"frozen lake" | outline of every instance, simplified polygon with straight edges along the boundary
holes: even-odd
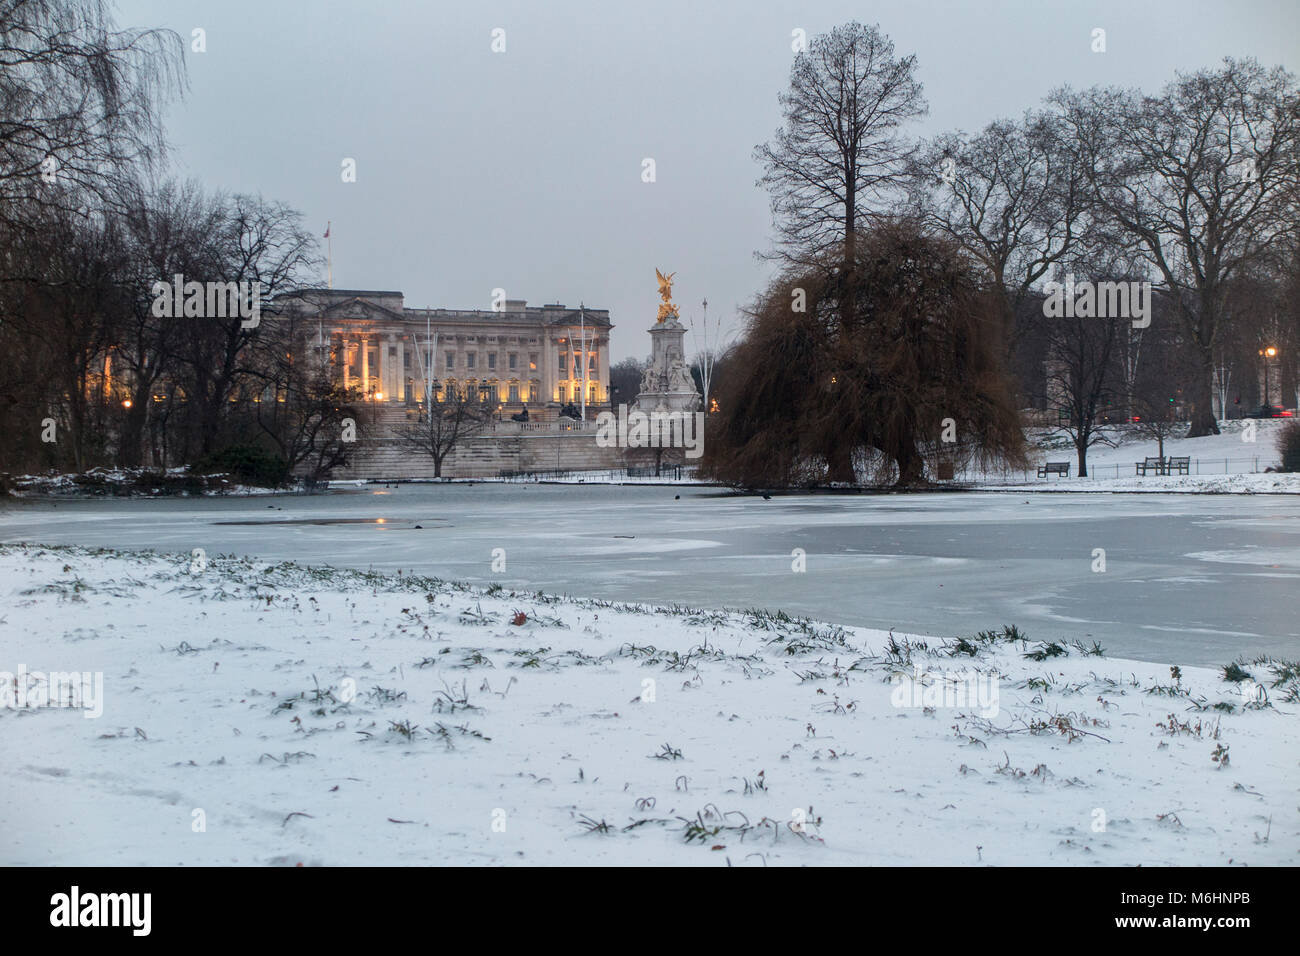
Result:
[[[375,487],[318,496],[258,498],[9,502],[0,505],[0,540],[253,555],[270,559],[424,574],[479,583],[613,599],[709,606],[780,608],[834,622],[950,637],[1013,622],[1034,639],[1097,640],[1111,656],[1193,665],[1219,665],[1245,653],[1300,657],[1296,594],[1300,576],[1300,499],[1282,496],[974,494],[736,497],[711,488],[454,484]],[[493,550],[505,550],[506,571],[493,574]],[[792,571],[794,548],[806,552],[806,572]],[[1096,548],[1105,549],[1106,572],[1093,572]]]

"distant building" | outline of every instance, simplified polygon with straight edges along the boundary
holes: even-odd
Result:
[[[309,289],[295,294],[310,342],[312,318],[316,319],[318,342],[342,385],[358,388],[367,400],[389,406],[420,407],[431,393],[436,401],[463,395],[497,405],[503,417],[521,411],[526,403],[532,419],[553,420],[565,404],[581,405],[585,394],[589,418],[609,404],[609,315],[606,309],[574,308],[559,304],[528,306],[524,300],[505,300],[503,310],[408,309],[401,292],[330,289]]]

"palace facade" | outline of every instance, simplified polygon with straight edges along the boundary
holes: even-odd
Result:
[[[505,300],[502,310],[407,309],[402,292],[329,289],[312,289],[296,293],[293,311],[301,317],[310,340],[314,318],[317,343],[343,385],[358,388],[368,401],[391,408],[421,406],[432,393],[436,402],[460,395],[497,405],[502,419],[527,409],[531,420],[553,420],[567,403],[581,407],[585,395],[588,417],[609,406],[609,310],[551,304],[530,307],[525,300]]]

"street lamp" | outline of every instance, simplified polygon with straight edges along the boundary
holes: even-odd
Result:
[[[1278,350],[1274,347],[1270,346],[1260,350],[1258,354],[1263,358],[1264,374],[1264,396],[1263,405],[1268,406],[1271,404],[1270,399],[1269,376],[1269,360],[1276,356]]]

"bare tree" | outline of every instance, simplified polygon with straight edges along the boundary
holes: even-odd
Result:
[[[1094,444],[1113,444],[1099,425],[1099,414],[1111,403],[1111,386],[1115,373],[1115,354],[1120,336],[1120,324],[1129,320],[1115,317],[1075,317],[1051,318],[1046,375],[1049,407],[1055,406],[1059,414],[1056,430],[1067,435],[1075,447],[1079,477],[1087,477],[1087,451]]]
[[[114,320],[125,305],[121,280],[125,261],[119,221],[100,214],[85,216],[54,207],[46,207],[12,238],[5,250],[6,265],[15,280],[4,284],[5,295],[0,300],[0,362],[13,370],[0,373],[0,385],[11,385],[25,414],[13,424],[15,432],[31,432],[40,423],[51,418],[58,425],[49,463],[81,470],[104,463],[109,447],[108,401],[111,395]]]
[[[1018,319],[1034,288],[1081,241],[1085,241],[1091,222],[1086,182],[1063,140],[1066,132],[1060,119],[1047,112],[1026,112],[1022,120],[998,120],[970,139],[951,133],[929,142],[913,163],[912,198],[922,219],[950,237],[985,268],[1003,304],[1007,352],[1015,348],[1024,330]]]
[[[183,91],[185,82],[181,39],[171,30],[118,30],[105,0],[0,0],[0,217],[12,225],[26,218],[33,208],[52,205],[67,209],[79,209],[88,193],[107,203],[116,199],[114,183],[134,166],[154,162],[164,150],[161,110],[168,98]]]
[[[492,407],[463,392],[447,396],[442,400],[428,402],[417,422],[394,426],[393,431],[403,445],[430,456],[434,463],[435,477],[441,478],[445,461],[461,443],[482,433],[492,422]]]
[[[366,423],[360,409],[362,397],[357,389],[345,389],[334,381],[329,368],[308,358],[298,360],[299,353],[274,346],[269,349],[272,373],[268,381],[274,400],[254,403],[254,415],[263,435],[272,444],[290,472],[312,480],[327,477],[334,468],[347,466],[357,442],[365,439]],[[278,328],[276,338],[301,344],[301,339],[288,329]]]
[[[1193,391],[1192,437],[1219,432],[1212,405],[1216,345],[1227,309],[1226,294],[1232,279],[1258,262],[1274,257],[1294,240],[1300,215],[1300,102],[1294,76],[1280,68],[1266,70],[1253,59],[1228,59],[1221,69],[1182,74],[1157,97],[1144,96],[1135,91],[1093,89],[1078,93],[1065,89],[1052,95],[1073,131],[1074,148],[1095,198],[1130,236],[1148,268],[1161,278],[1200,360]]]
[[[191,450],[203,455],[215,450],[229,437],[223,428],[231,399],[240,400],[239,387],[252,371],[250,346],[283,310],[295,307],[290,294],[308,284],[320,267],[314,235],[303,227],[300,214],[283,203],[238,194],[223,203],[217,238],[217,274],[200,277],[211,281],[260,283],[261,322],[254,326],[237,317],[175,318],[168,320],[179,325],[173,335],[175,374],[188,399],[190,414]]]
[[[1132,430],[1144,437],[1156,440],[1158,447],[1158,456],[1164,459],[1164,444],[1167,439],[1183,436],[1187,429],[1187,423],[1179,421],[1175,413],[1175,404],[1171,398],[1158,391],[1149,391],[1134,397],[1133,410],[1136,414],[1131,426]]]
[[[913,149],[902,137],[902,126],[929,112],[916,73],[916,56],[896,57],[892,41],[876,27],[852,22],[813,39],[806,52],[798,53],[791,71],[790,88],[779,97],[785,123],[770,142],[756,147],[755,158],[765,169],[759,184],[769,190],[774,221],[778,231],[778,257],[805,263],[832,258],[849,264],[854,258],[855,239],[873,205],[889,197],[902,186],[907,161]]]
[[[128,255],[127,289],[129,306],[116,320],[114,357],[123,373],[118,380],[127,400],[119,443],[120,462],[130,467],[142,463],[145,430],[161,424],[153,419],[169,408],[151,400],[159,387],[167,391],[167,383],[177,371],[168,358],[175,348],[182,323],[173,318],[154,316],[152,284],[159,281],[170,283],[176,274],[199,280],[220,274],[218,240],[223,231],[223,198],[205,193],[195,181],[184,183],[168,182],[155,186],[134,185],[125,206],[124,225]]]

